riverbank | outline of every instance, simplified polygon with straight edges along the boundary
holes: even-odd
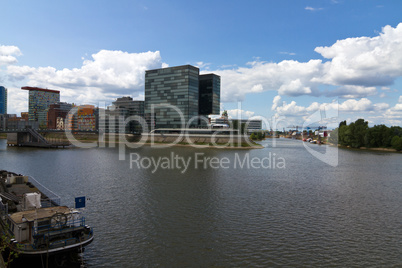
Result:
[[[339,144],[326,143],[328,144],[327,145],[333,146],[337,146],[338,148],[354,150],[362,150],[371,151],[384,152],[401,153],[402,153],[402,151],[397,151],[396,149],[390,148],[371,148],[367,147],[353,148],[349,146],[343,146]]]
[[[145,145],[159,147],[179,146],[199,148],[237,149],[261,149],[265,147],[253,141],[243,137],[239,140],[234,138],[235,142],[230,142],[230,139],[226,137],[224,138],[218,137],[220,136],[215,137],[216,142],[210,142],[208,138],[204,137],[194,139],[194,137],[190,137],[190,141],[194,141],[192,143],[182,137],[181,138],[175,136],[170,137],[164,136],[148,137],[146,141],[142,143]],[[105,134],[102,142],[99,142],[99,135],[94,133],[85,134],[84,133],[72,134],[78,143],[92,143],[96,142],[98,147],[103,142],[107,146],[112,143],[117,144],[123,144],[125,143],[133,145],[140,142],[141,136],[138,136],[130,134],[111,134],[113,135]],[[42,136],[50,142],[68,142],[69,140],[64,132],[62,133],[47,133]],[[177,138],[181,139],[177,142]],[[6,133],[4,138],[7,138]]]

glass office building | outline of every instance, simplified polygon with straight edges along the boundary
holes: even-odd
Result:
[[[0,87],[0,114],[7,114],[7,89],[5,87],[1,86]]]
[[[220,114],[220,76],[213,74],[205,74],[199,76],[199,114],[201,115]]]
[[[151,129],[156,128],[180,128],[185,127],[189,122],[189,127],[198,127],[199,103],[199,68],[189,65],[166,68],[145,71],[145,112],[147,120]],[[177,107],[178,111],[166,105]],[[195,118],[191,122],[188,120]],[[184,121],[182,126],[182,118]]]

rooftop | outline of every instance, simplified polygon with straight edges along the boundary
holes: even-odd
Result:
[[[57,207],[52,207],[42,208],[14,213],[10,215],[10,218],[17,224],[24,223],[23,218],[25,218],[27,222],[31,222],[37,219],[51,218],[54,214],[58,213],[67,214],[71,212],[70,208],[69,208],[65,206],[55,206]]]
[[[26,87],[22,87],[20,88],[24,90],[35,91],[41,91],[55,93],[60,93],[60,91],[55,90],[45,89],[36,87],[32,87],[24,86]]]

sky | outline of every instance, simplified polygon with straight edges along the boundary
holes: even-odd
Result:
[[[23,85],[61,90],[61,101],[79,104],[108,105],[118,97],[129,96],[139,100],[144,100],[144,82],[145,70],[189,64],[199,67],[201,73],[215,73],[221,76],[221,110],[227,110],[232,118],[260,118],[268,122],[281,121],[283,126],[303,125],[307,122],[319,121],[331,117],[335,123],[345,120],[349,123],[362,117],[371,124],[402,125],[402,0],[325,0],[209,1],[100,1],[18,1],[0,0],[1,13],[0,34],[0,84],[8,88],[8,113],[18,114],[28,110],[28,92],[20,89]],[[319,112],[321,120],[311,117]]]

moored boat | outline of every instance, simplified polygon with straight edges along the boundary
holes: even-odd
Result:
[[[82,251],[83,247],[89,244],[93,241],[93,231],[91,227],[86,225],[85,218],[78,209],[70,208],[66,206],[60,206],[60,198],[42,186],[31,177],[18,175],[14,173],[7,172],[5,177],[3,171],[3,178],[1,185],[0,198],[1,196],[0,208],[2,213],[1,218],[1,223],[3,231],[11,240],[10,248],[22,255],[37,256],[44,254],[56,254],[71,251]]]

